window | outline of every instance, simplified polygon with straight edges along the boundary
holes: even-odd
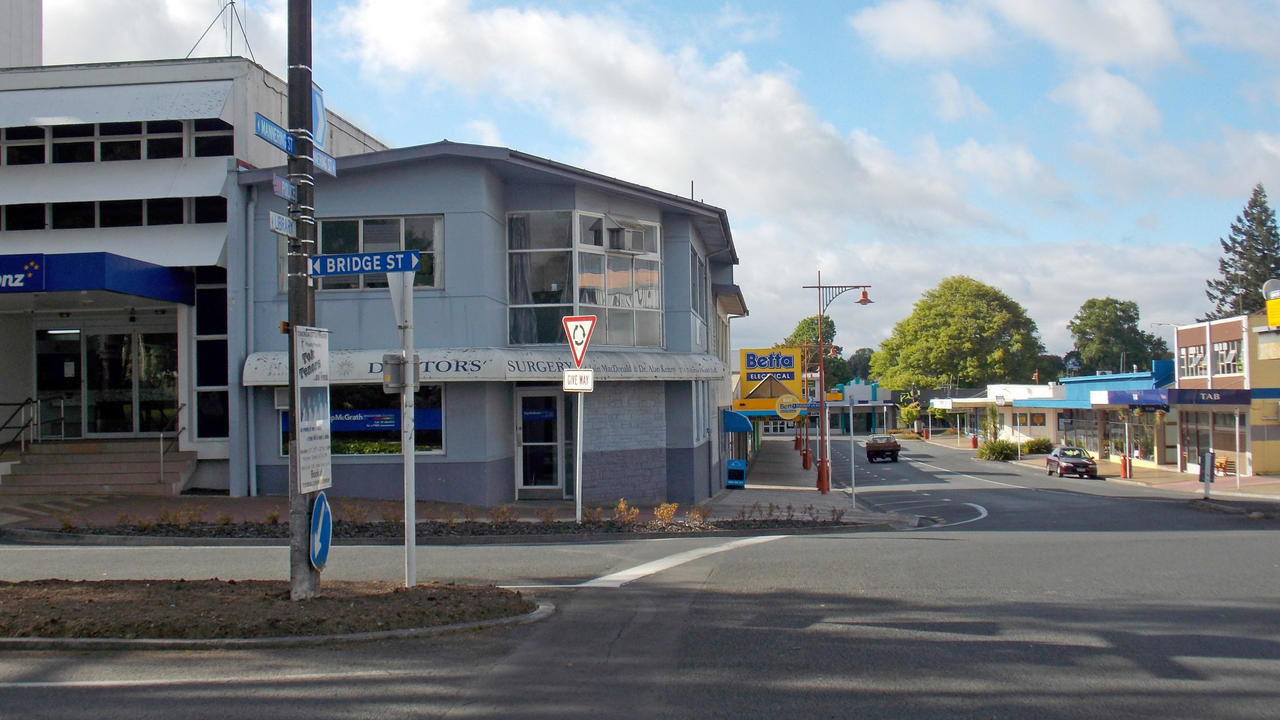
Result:
[[[1236,374],[1241,372],[1241,366],[1239,354],[1240,344],[1238,340],[1213,343],[1213,374]]]
[[[228,413],[228,386],[229,369],[227,331],[227,309],[226,270],[218,267],[202,267],[196,269],[195,317],[196,437],[201,438],[223,438],[229,436]]]
[[[139,122],[84,123],[52,126],[48,128],[27,126],[5,128],[0,136],[0,160],[6,165],[25,165],[29,164],[107,162],[164,158],[230,156],[234,155],[234,127],[219,119],[206,119]]]
[[[45,146],[45,129],[41,127],[11,127],[4,130],[5,151],[2,159],[6,165],[42,164],[46,161]]]
[[[1179,377],[1200,376],[1206,375],[1205,349],[1204,345],[1178,347],[1178,371]]]
[[[402,217],[322,220],[319,224],[319,254],[334,254],[418,250],[420,257],[419,269],[414,276],[414,287],[437,288],[441,273],[437,248],[443,237],[443,216],[431,215]],[[387,282],[385,273],[384,274],[340,275],[321,278],[321,289],[386,288]]]
[[[198,223],[222,223],[227,221],[227,199],[221,196],[195,197],[193,208],[193,222]]]
[[[182,198],[156,198],[145,200],[122,200],[114,201],[41,204],[22,204],[6,206],[3,210],[3,231],[46,230],[46,207],[49,207],[50,227],[57,229],[68,229],[151,226],[184,224],[186,201]],[[226,199],[218,196],[193,199],[191,216],[194,222],[226,222]]]
[[[45,204],[17,204],[4,207],[4,222],[3,229],[7,231],[34,230],[42,230],[46,228],[45,211]]]
[[[513,214],[508,219],[509,343],[516,344],[564,343],[560,318],[572,314],[591,314],[597,317],[596,337],[608,345],[633,346],[662,346],[661,262],[658,256],[658,226],[603,214],[573,213],[564,210]]]
[[[399,454],[401,450],[399,396],[385,393],[380,385],[340,385],[330,385],[331,431],[331,454],[339,455]],[[422,384],[414,394],[414,437],[415,451],[421,453],[443,453],[443,386]],[[289,413],[281,411],[281,455],[288,455],[289,439]]]

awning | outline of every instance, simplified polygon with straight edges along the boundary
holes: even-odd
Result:
[[[426,348],[415,351],[419,358],[419,379],[424,382],[471,382],[562,381],[564,370],[575,368],[567,346],[545,349],[481,348]],[[709,355],[644,351],[591,350],[586,356],[582,367],[594,369],[596,382],[621,381],[667,381],[724,379],[728,370],[719,359]],[[385,354],[399,351],[394,349],[330,350],[330,381],[334,383],[382,383],[382,359]],[[288,359],[285,351],[254,352],[246,359],[241,382],[247,386],[278,386],[288,384]]]
[[[201,197],[222,195],[233,168],[234,159],[223,157],[158,159],[141,162],[117,162],[50,164],[9,167],[0,177],[0,195],[7,204],[45,203]]]
[[[97,86],[46,88],[0,91],[0,127],[161,120],[180,118],[200,119],[217,118],[230,121],[231,110],[227,102],[232,86],[232,80],[202,81],[141,84],[114,84]]]
[[[107,253],[0,255],[0,293],[106,291],[170,302],[194,305],[194,277],[191,272],[147,263]]]
[[[748,417],[738,412],[727,409],[722,409],[722,425],[725,432],[753,432],[752,423]]]
[[[42,231],[6,232],[2,248],[5,256],[38,253],[57,255],[100,251],[144,262],[168,267],[225,266],[224,252],[228,230],[226,223]]]
[[[721,284],[717,283],[712,286],[714,297],[725,313],[740,316],[747,316],[749,313],[740,287],[735,284]]]
[[[1170,390],[1162,389],[1144,389],[1142,390],[1103,391],[1091,391],[1090,396],[1091,405],[1148,406],[1168,406]]]

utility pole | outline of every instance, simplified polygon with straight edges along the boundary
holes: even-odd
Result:
[[[311,0],[288,0],[288,132],[294,136],[294,151],[288,159],[289,180],[297,186],[297,200],[290,205],[290,214],[296,220],[297,236],[289,240],[288,261],[288,301],[291,443],[289,466],[289,501],[291,598],[297,601],[319,595],[320,575],[310,562],[311,494],[302,494],[300,487],[299,454],[300,414],[297,404],[297,359],[293,350],[296,327],[315,325],[315,294],[308,272],[308,260],[315,251],[316,234],[312,148],[312,87]]]

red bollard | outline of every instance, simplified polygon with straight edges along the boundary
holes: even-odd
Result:
[[[929,433],[928,429],[924,429],[923,431],[922,429],[923,439],[928,440],[929,438]]]
[[[801,450],[802,468],[808,471],[811,467],[811,455],[810,450],[806,447]]]
[[[971,435],[971,447],[975,449],[978,448],[978,439],[976,434]]]
[[[802,439],[798,434],[794,439],[794,450],[801,450],[803,445]]]
[[[816,486],[821,495],[830,493],[830,481],[829,474],[830,460],[819,461],[817,473],[817,481]]]

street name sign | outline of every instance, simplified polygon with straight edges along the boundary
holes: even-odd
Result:
[[[337,176],[336,160],[334,158],[318,148],[313,148],[313,164],[315,168],[333,177]]]
[[[293,154],[294,150],[294,138],[287,130],[260,114],[255,113],[255,134],[286,153]]]
[[[291,237],[297,237],[296,221],[289,217],[273,211],[269,211],[269,227],[273,232]]]
[[[278,175],[273,175],[273,194],[283,199],[296,203],[297,199],[297,186],[286,178]]]
[[[337,254],[312,256],[309,261],[310,275],[315,276],[393,272],[416,272],[420,264],[420,254],[418,250],[371,253]]]

